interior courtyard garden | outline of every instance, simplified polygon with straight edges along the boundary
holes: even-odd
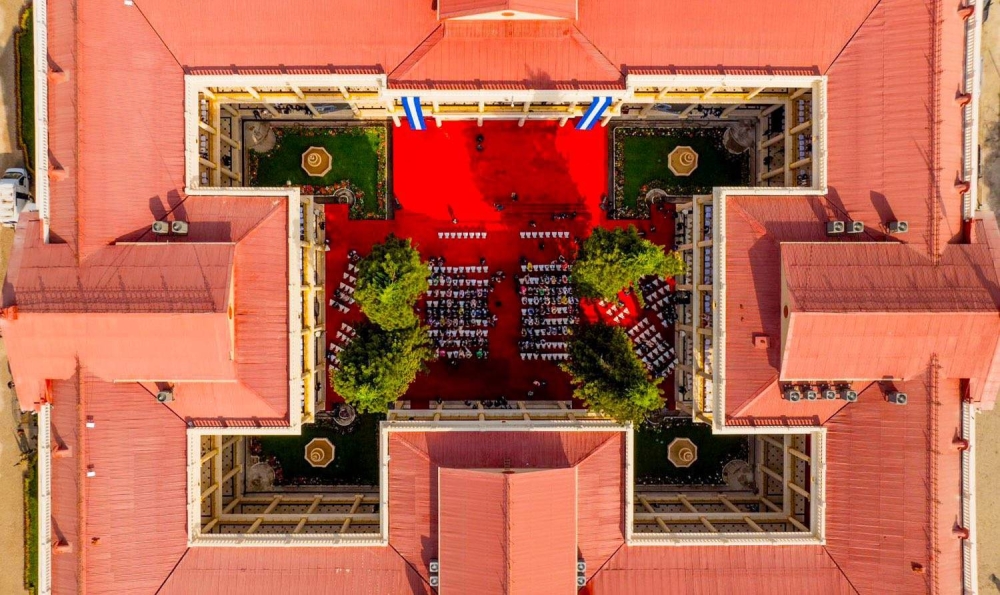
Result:
[[[315,196],[317,201],[349,204],[350,219],[386,219],[389,215],[389,165],[387,157],[390,133],[384,124],[323,124],[288,121],[268,121],[244,120],[244,138],[249,139],[245,160],[248,185],[262,187],[300,186],[302,194]],[[311,166],[308,162],[311,157],[317,159]]]

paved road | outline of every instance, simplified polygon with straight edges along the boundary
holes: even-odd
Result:
[[[9,374],[5,348],[0,343],[0,558],[3,562],[0,574],[0,594],[19,595],[26,593],[23,587],[23,534],[24,512],[22,477],[24,466],[19,463],[21,454],[16,432],[20,418],[16,401],[7,386]],[[0,171],[8,167],[23,165],[23,159],[17,143],[16,131],[17,123],[16,105],[14,33],[18,25],[20,12],[24,4],[23,0],[0,0]],[[0,232],[0,277],[5,277],[13,233],[3,228]]]

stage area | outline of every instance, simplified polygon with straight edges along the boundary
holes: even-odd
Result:
[[[569,399],[571,392],[568,376],[558,368],[560,359],[540,355],[557,352],[561,337],[545,330],[538,358],[521,358],[525,346],[522,328],[537,329],[541,315],[537,307],[529,313],[521,297],[548,297],[553,308],[567,307],[565,319],[576,315],[575,305],[561,302],[559,287],[564,270],[559,258],[571,264],[578,239],[587,238],[592,228],[635,225],[654,242],[672,249],[674,225],[670,204],[653,211],[651,220],[610,221],[601,206],[609,187],[608,130],[581,131],[547,122],[528,122],[521,128],[515,122],[451,123],[416,133],[405,127],[392,129],[392,178],[397,209],[390,221],[351,221],[345,205],[326,205],[327,233],[331,247],[327,255],[328,297],[339,288],[346,297],[354,283],[348,255],[355,250],[361,257],[389,234],[411,239],[425,261],[445,258],[428,298],[419,305],[422,319],[437,317],[434,301],[445,299],[446,291],[468,290],[471,298],[501,272],[503,277],[481,301],[487,310],[474,313],[490,321],[482,335],[482,357],[456,358],[446,356],[430,364],[430,373],[419,376],[407,395],[416,407],[436,400]],[[584,304],[581,315],[609,319],[630,329],[647,318],[639,333],[653,327],[644,337],[647,342],[659,332],[666,343],[674,334],[652,311],[642,312],[633,296],[625,296],[625,307],[616,310],[610,305]],[[355,303],[346,308],[333,305],[327,312],[328,340],[341,344],[350,339],[350,330],[362,317]],[[672,399],[672,375],[663,384],[667,397]],[[545,285],[541,295],[531,289],[533,283]],[[527,275],[531,277],[523,290],[517,281]],[[562,309],[547,313],[549,317],[563,318]],[[341,401],[330,389],[328,404]]]

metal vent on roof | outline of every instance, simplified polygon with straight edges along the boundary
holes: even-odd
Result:
[[[855,402],[858,400],[858,396],[857,392],[851,389],[841,389],[840,394],[841,398],[849,402]]]

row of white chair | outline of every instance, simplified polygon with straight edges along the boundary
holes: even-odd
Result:
[[[556,239],[561,238],[565,239],[570,237],[570,232],[566,231],[556,231],[530,232],[522,231],[520,234],[521,239]]]
[[[443,266],[445,267],[435,266],[431,268],[432,273],[464,273],[487,274],[489,273],[489,266]]]
[[[487,239],[487,232],[438,232],[439,239],[451,240],[464,239]]]

